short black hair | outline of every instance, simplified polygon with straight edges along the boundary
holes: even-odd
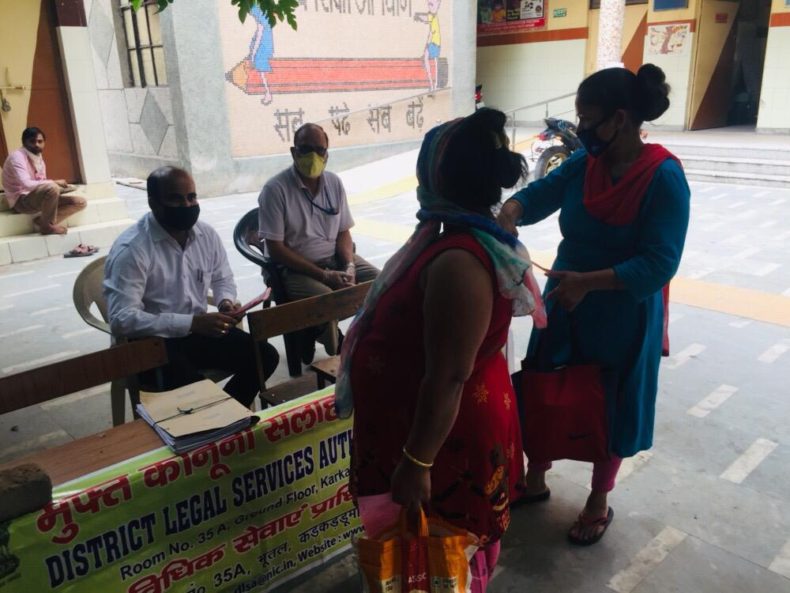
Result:
[[[39,134],[46,140],[46,136],[40,128],[36,127],[29,127],[24,129],[22,133],[22,144],[28,140],[35,140]]]
[[[146,184],[147,193],[149,200],[153,199],[158,202],[161,201],[162,188],[164,185],[165,181],[175,176],[189,176],[189,172],[182,168],[171,166],[163,166],[156,169],[149,174]]]
[[[505,136],[504,128],[507,118],[502,111],[483,107],[464,119],[449,140],[439,163],[439,194],[466,209],[477,212],[485,212],[501,200],[502,187],[511,187],[527,177],[527,161],[522,155],[503,146],[497,147],[497,136]]]
[[[320,125],[313,123],[308,122],[299,127],[294,134],[294,145],[296,146],[299,140],[300,136],[310,129],[316,129],[320,130],[323,134],[326,140],[328,147],[329,143],[329,139],[328,135],[324,129]]]
[[[624,68],[609,68],[598,71],[584,80],[578,88],[577,99],[580,104],[601,108],[605,115],[610,115],[619,109],[627,111],[635,125],[640,125],[645,121],[655,120],[667,110],[670,104],[668,96],[670,91],[664,72],[658,67],[652,64],[643,64],[636,74]]]

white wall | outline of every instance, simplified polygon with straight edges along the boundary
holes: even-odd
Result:
[[[532,104],[555,97],[574,92],[584,77],[586,46],[586,39],[553,41],[479,47],[477,53],[478,84],[482,84],[485,104],[506,111]],[[573,116],[574,103],[572,97],[559,102],[551,103],[548,115]],[[521,121],[540,121],[544,116],[543,107],[518,113],[517,119]]]
[[[662,68],[665,73],[671,89],[670,98],[670,106],[663,116],[651,123],[657,125],[670,128],[685,129],[689,97],[691,72],[693,71],[693,54],[691,50],[695,41],[696,33],[690,33],[685,45],[686,49],[683,53],[655,54],[650,53],[649,43],[645,43],[644,58],[644,63],[652,63]]]
[[[790,129],[790,75],[790,68],[787,63],[790,55],[790,27],[775,27],[769,29],[762,85],[757,128],[765,131]]]

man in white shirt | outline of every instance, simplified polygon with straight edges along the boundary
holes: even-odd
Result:
[[[307,122],[294,133],[294,146],[290,149],[294,164],[271,179],[265,184],[259,196],[259,235],[265,242],[266,255],[280,266],[282,279],[290,299],[295,300],[327,293],[373,279],[378,275],[379,270],[354,253],[350,229],[354,223],[349,209],[343,184],[338,176],[325,170],[328,154],[328,136],[322,127]],[[337,322],[326,325],[318,337],[329,355],[337,354],[338,346]],[[312,356],[303,354],[303,361],[308,363]]]
[[[252,337],[236,327],[236,288],[221,239],[212,227],[198,220],[199,208],[194,181],[186,171],[173,167],[161,167],[150,174],[147,181],[148,201],[151,211],[119,236],[106,259],[104,287],[112,334],[118,336],[132,338],[155,336],[164,337],[170,362],[163,370],[165,391],[203,379],[199,369],[218,369],[234,373],[224,390],[247,407],[252,403],[259,389]],[[278,352],[267,343],[261,350],[266,378],[271,375],[278,363]],[[207,313],[207,299],[210,287],[220,312]]]

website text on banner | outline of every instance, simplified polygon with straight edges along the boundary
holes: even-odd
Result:
[[[332,388],[261,413],[257,426],[176,457],[164,447],[56,488],[55,500],[43,510],[0,525],[0,593],[14,591],[59,592],[112,591],[131,593],[266,591],[327,560],[350,546],[352,536],[362,531],[348,488],[351,423],[335,416]]]

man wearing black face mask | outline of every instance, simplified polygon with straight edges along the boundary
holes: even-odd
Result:
[[[236,326],[236,288],[221,239],[213,228],[198,220],[200,210],[193,180],[186,171],[172,167],[161,167],[148,176],[147,185],[150,212],[119,236],[110,250],[105,266],[104,290],[113,335],[131,338],[157,336],[165,338],[170,363],[164,369],[164,389],[171,389],[202,379],[199,369],[219,369],[234,373],[224,390],[247,407],[259,392],[252,338]],[[276,350],[268,343],[262,351],[266,378],[276,369],[279,357]],[[207,300],[210,287],[220,312],[207,313]]]

